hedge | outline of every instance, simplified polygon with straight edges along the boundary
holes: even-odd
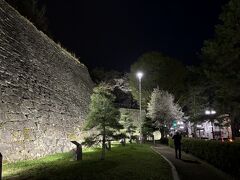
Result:
[[[162,138],[159,140],[155,140],[156,145],[157,144],[161,144],[168,145],[168,143],[169,139],[167,138]]]
[[[236,142],[232,143],[228,142],[224,142],[209,140],[204,140],[194,139],[184,138],[182,141],[182,150],[186,152],[186,153],[190,153],[199,158],[206,161],[211,164],[229,174],[236,177],[240,177],[240,143]],[[169,146],[173,148],[173,140],[169,138]]]

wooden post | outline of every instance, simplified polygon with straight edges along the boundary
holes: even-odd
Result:
[[[2,154],[0,152],[0,180],[2,179]]]

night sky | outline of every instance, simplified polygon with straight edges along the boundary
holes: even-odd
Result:
[[[101,67],[123,71],[129,71],[130,66],[143,52],[158,51],[170,56],[178,59],[185,64],[195,64],[199,63],[197,54],[200,50],[204,40],[212,38],[214,34],[214,25],[219,23],[218,17],[221,11],[221,6],[227,2],[226,0],[132,0],[70,0],[66,1],[52,0],[44,0],[47,7],[47,15],[49,22],[49,29],[55,41],[59,42],[71,52],[75,53],[77,57],[80,57],[80,61],[90,69],[97,67]]]

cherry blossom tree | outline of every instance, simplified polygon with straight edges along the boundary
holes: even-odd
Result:
[[[147,116],[152,119],[153,125],[160,130],[163,139],[164,136],[165,138],[165,132],[171,127],[173,120],[180,120],[182,119],[184,114],[181,108],[178,103],[174,103],[174,96],[170,93],[166,91],[160,90],[159,88],[155,88],[152,93],[151,96],[150,103],[149,101],[148,106],[147,110],[148,110]]]

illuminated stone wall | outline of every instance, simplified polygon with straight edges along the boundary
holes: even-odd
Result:
[[[90,100],[90,94],[92,90],[92,83],[87,68],[76,59],[69,53],[56,44],[44,34],[36,29],[32,24],[11,7],[5,1],[0,0],[0,151],[6,161],[12,161],[40,157],[48,154],[70,150],[73,146],[69,140],[81,140],[82,135],[81,130],[82,124],[85,118]]]

